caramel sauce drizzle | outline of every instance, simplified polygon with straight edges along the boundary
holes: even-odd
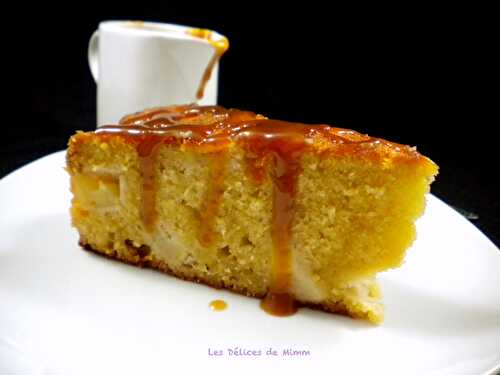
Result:
[[[208,247],[214,242],[215,236],[214,226],[220,204],[224,191],[224,184],[228,160],[226,152],[222,151],[215,154],[213,164],[212,172],[210,177],[211,183],[208,189],[205,200],[203,201],[200,216],[200,230],[198,235],[199,241],[203,246]]]
[[[205,69],[201,80],[198,87],[196,94],[196,98],[199,100],[203,98],[206,85],[210,79],[214,68],[222,56],[227,50],[229,47],[229,42],[227,38],[222,36],[218,39],[214,39],[214,34],[211,30],[196,28],[191,28],[187,30],[186,29],[186,33],[194,37],[206,40],[214,49],[214,53]]]
[[[138,144],[137,148],[140,164],[140,168],[142,179],[141,218],[147,231],[152,232],[157,221],[156,200],[157,183],[155,170],[157,146],[161,143],[161,138],[158,136],[153,136],[146,139]]]
[[[292,228],[294,217],[294,200],[300,168],[300,156],[316,142],[325,142],[344,145],[335,152],[364,153],[382,143],[397,151],[403,151],[419,157],[418,153],[408,147],[373,138],[348,130],[330,127],[326,125],[308,125],[268,119],[250,112],[227,109],[216,106],[185,105],[151,109],[124,117],[118,125],[109,125],[98,128],[97,135],[117,134],[136,147],[139,156],[143,190],[141,215],[145,227],[152,231],[157,220],[155,162],[158,144],[176,144],[185,148],[193,147],[219,158],[214,164],[206,197],[201,209],[201,227],[198,238],[202,245],[207,247],[214,242],[215,232],[213,226],[224,191],[224,182],[228,162],[227,147],[232,142],[236,142],[246,150],[248,172],[255,184],[260,184],[270,177],[273,182],[272,240],[273,248],[270,288],[260,305],[268,313],[279,316],[292,315],[297,309],[292,290],[293,273]]]
[[[290,293],[293,274],[292,273],[293,268],[292,261],[292,226],[294,215],[294,210],[293,208],[297,177],[300,167],[297,160],[287,155],[282,155],[275,153],[275,173],[272,226],[272,237],[274,250],[272,260],[272,271],[270,288],[266,296],[261,302],[261,307],[267,312],[273,315],[282,316],[286,316],[294,314],[297,309],[294,298]]]

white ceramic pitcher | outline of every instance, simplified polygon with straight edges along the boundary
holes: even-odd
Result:
[[[225,42],[227,47],[227,39],[218,33],[200,29],[195,29],[184,26],[160,23],[136,21],[106,21],[101,23],[90,39],[88,53],[89,65],[93,76],[97,84],[97,125],[115,124],[125,115],[150,107],[197,102],[201,104],[217,104],[218,63],[216,57],[217,52],[216,43]],[[208,78],[206,73],[212,62],[216,64],[212,66],[210,78],[205,82],[202,99],[196,97],[204,76]]]

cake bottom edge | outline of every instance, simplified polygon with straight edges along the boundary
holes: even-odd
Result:
[[[188,275],[182,272],[173,270],[168,264],[161,260],[157,259],[145,259],[139,256],[126,255],[115,251],[110,252],[101,250],[85,242],[80,239],[79,244],[82,249],[95,254],[117,261],[141,268],[146,268],[158,271],[172,276],[185,281],[201,284],[217,289],[227,290],[231,292],[249,297],[260,299],[264,298],[265,294],[253,292],[245,288],[241,288],[234,285],[225,285],[223,281],[217,282],[216,280]],[[383,318],[377,314],[370,311],[353,310],[348,304],[342,301],[315,303],[307,302],[296,300],[297,307],[302,307],[325,312],[344,316],[365,321],[375,325],[380,324]]]

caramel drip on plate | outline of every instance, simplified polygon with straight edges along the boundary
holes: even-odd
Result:
[[[214,223],[224,190],[224,183],[229,156],[227,152],[230,143],[236,143],[246,150],[247,170],[256,184],[262,183],[268,178],[272,178],[273,186],[272,239],[273,249],[269,291],[260,306],[272,315],[286,316],[297,311],[292,289],[293,277],[293,241],[292,228],[294,217],[294,201],[297,189],[298,177],[301,171],[300,158],[306,150],[318,151],[320,144],[328,144],[327,151],[350,155],[357,154],[363,157],[379,157],[371,151],[382,143],[393,152],[403,152],[416,158],[420,157],[416,151],[408,147],[373,138],[348,130],[330,127],[326,125],[308,125],[268,119],[250,112],[226,109],[216,106],[185,105],[151,109],[124,117],[119,124],[100,127],[95,133],[104,135],[117,134],[136,147],[139,155],[143,181],[142,210],[142,219],[147,230],[153,230],[157,214],[155,204],[156,196],[155,156],[158,144],[174,144],[185,149],[193,148],[219,159],[214,162],[206,197],[201,209],[201,228],[199,234],[200,243],[205,246],[212,244],[215,238]]]
[[[224,191],[224,183],[228,161],[226,152],[219,152],[214,155],[214,158],[212,172],[210,178],[211,183],[210,183],[205,200],[203,201],[200,214],[201,218],[200,222],[199,241],[203,246],[208,247],[213,243],[215,236],[214,227],[217,214]]]
[[[222,300],[214,300],[209,303],[209,306],[211,310],[219,312],[227,309],[227,305],[228,306],[226,302]]]
[[[210,79],[214,68],[222,56],[227,50],[229,47],[229,43],[227,38],[222,36],[218,39],[214,39],[214,34],[211,30],[195,28],[191,28],[186,31],[186,33],[197,38],[203,39],[207,41],[214,49],[214,53],[205,69],[201,80],[196,93],[196,97],[198,100],[203,98],[206,85]]]

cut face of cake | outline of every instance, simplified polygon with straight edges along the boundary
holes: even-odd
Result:
[[[83,247],[119,260],[164,271],[178,277],[260,298],[264,309],[276,315],[290,315],[301,304],[378,323],[384,318],[379,289],[375,277],[376,273],[401,265],[407,249],[415,238],[414,222],[424,211],[425,196],[437,172],[437,166],[413,148],[366,136],[353,131],[321,125],[308,125],[272,120],[253,113],[214,106],[185,105],[152,109],[123,118],[120,124],[101,127],[96,132],[78,133],[70,139],[67,160],[73,196],[71,215]]]

